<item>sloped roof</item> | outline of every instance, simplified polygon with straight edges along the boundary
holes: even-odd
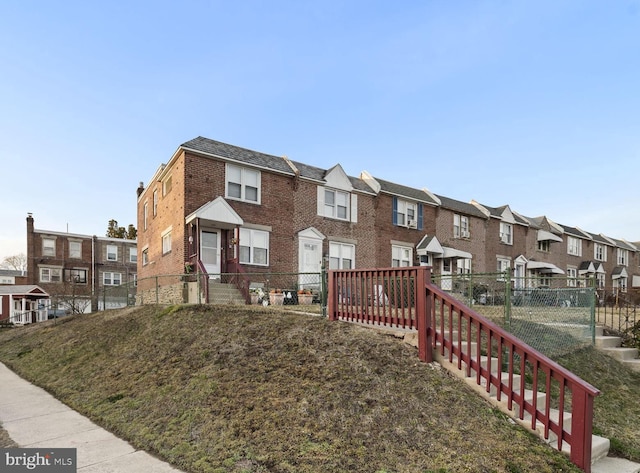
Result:
[[[32,295],[44,297],[49,297],[49,294],[37,285],[8,285],[4,286],[0,286],[0,295]]]
[[[254,165],[258,167],[266,168],[294,176],[294,172],[283,157],[275,156],[224,143],[199,136],[182,144],[181,147],[218,157],[230,160]]]
[[[287,161],[291,162],[299,172],[299,176],[308,179],[323,182],[326,175],[332,168],[328,169],[324,169],[306,164],[297,161],[285,159],[284,157],[271,155],[255,151],[210,139],[199,136],[182,144],[180,147],[224,159],[243,163],[285,174],[295,177],[295,172]],[[355,190],[366,193],[372,193],[370,188],[357,177],[348,176]]]
[[[427,193],[422,190],[406,186],[388,181],[375,177],[375,180],[381,185],[381,191],[394,195],[406,197],[418,201],[430,204],[431,205],[437,205],[438,203],[430,197]]]
[[[436,193],[436,197],[441,200],[441,207],[458,213],[476,217],[486,220],[487,217],[474,205],[470,203],[467,203],[437,194]]]
[[[578,238],[591,240],[592,239],[591,235],[575,227],[572,227],[561,224],[560,226],[562,227],[565,233],[572,236],[579,237]]]

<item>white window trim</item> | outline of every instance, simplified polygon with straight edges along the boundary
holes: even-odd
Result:
[[[594,259],[597,261],[606,262],[607,260],[607,253],[608,253],[606,245],[599,243],[595,243],[594,246]],[[599,257],[598,253],[598,249],[602,249],[602,257]]]
[[[56,253],[56,238],[54,237],[43,237],[42,240],[42,255],[44,256],[48,256],[55,257]],[[45,244],[45,242],[52,242],[52,246],[50,247]],[[45,248],[51,248],[52,252],[45,251]]]
[[[626,266],[628,265],[629,259],[629,254],[628,250],[622,248],[618,248],[617,251],[617,265]]]
[[[161,236],[162,254],[165,255],[171,252],[172,246],[172,239],[171,234],[172,230],[172,226],[170,226],[162,232]],[[168,242],[168,245],[165,245],[166,242]]]
[[[106,248],[105,260],[109,262],[117,262],[118,260],[118,255],[119,251],[118,250],[118,246],[113,244],[108,244],[107,243]],[[110,260],[109,255],[109,249],[111,248],[115,249],[115,258]]]
[[[137,263],[137,248],[131,247],[129,249],[129,262],[132,263]],[[132,257],[136,256],[135,257],[135,258]]]
[[[103,276],[102,280],[103,282],[103,286],[117,286],[122,285],[122,273],[114,272],[110,272],[106,271],[108,272],[103,272]],[[115,275],[118,275],[119,284],[115,284]],[[109,279],[110,283],[106,283],[107,277],[107,275],[110,275]]]
[[[331,259],[338,259],[338,268],[331,268],[334,269],[345,269],[347,268],[343,268],[344,255],[343,254],[345,249],[349,247],[352,258],[351,259],[351,267],[347,269],[354,269],[355,268],[356,248],[354,244],[345,243],[338,241],[329,241],[329,261],[331,267]],[[338,254],[335,254],[336,249]]]
[[[400,245],[392,244],[392,250],[391,267],[407,267],[412,266],[413,256],[413,247],[409,246]],[[394,264],[396,260],[400,263],[398,265]]]
[[[582,240],[576,237],[568,236],[567,239],[567,255],[582,257]]]
[[[229,199],[259,205],[261,204],[261,171],[244,166],[227,163],[225,170],[225,197]],[[240,184],[240,197],[230,196],[229,193],[229,182],[230,184],[229,176],[231,167],[240,170],[240,178],[241,182],[235,184]],[[254,201],[246,198],[246,189],[247,185],[245,177],[245,172],[253,172],[257,174],[257,181],[256,200]]]
[[[349,221],[353,223],[357,223],[357,194],[352,193],[341,189],[330,188],[323,186],[318,186],[317,191],[317,214],[326,218],[329,218],[341,221]],[[347,218],[343,219],[332,215],[326,215],[325,210],[325,190],[347,194],[348,199],[347,206]]]
[[[460,214],[454,214],[454,218],[453,227],[454,238],[470,238],[470,231],[469,229],[470,225],[468,216]]]
[[[249,247],[249,261],[244,261],[239,259],[240,263],[246,265],[265,266],[263,267],[269,266],[270,256],[270,232],[263,230],[251,228],[240,228],[240,236],[239,243],[240,247]],[[256,248],[253,243],[254,239],[257,235],[263,236],[266,240],[266,262],[262,263],[256,262],[255,250]],[[249,245],[245,245],[247,238],[247,234],[248,232]]]
[[[513,224],[505,222],[500,222],[500,233],[499,237],[500,241],[504,244],[513,245]]]
[[[63,282],[63,271],[62,267],[54,266],[43,266],[39,268],[39,281],[42,283],[59,283]],[[55,270],[58,274],[59,280],[53,280],[53,273]],[[48,271],[48,278],[43,278],[43,271]]]
[[[77,240],[69,240],[69,245],[68,250],[70,259],[81,259],[82,257],[82,242]],[[72,255],[71,249],[72,245],[76,245],[75,244],[79,245],[79,254],[76,256]]]

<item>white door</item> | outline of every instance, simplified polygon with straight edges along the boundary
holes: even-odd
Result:
[[[321,273],[322,257],[322,244],[321,240],[305,239],[300,239],[299,254],[299,273]],[[300,274],[298,283],[300,288],[314,288],[319,289],[320,283],[319,277],[308,274]]]
[[[218,231],[201,231],[201,260],[208,274],[212,277],[219,278],[221,270],[220,259],[221,259],[220,234]]]
[[[442,258],[441,281],[441,289],[446,290],[452,290],[452,278],[451,274],[452,274],[451,270],[452,258]]]

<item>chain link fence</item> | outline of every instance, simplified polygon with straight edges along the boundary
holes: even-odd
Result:
[[[513,279],[508,272],[503,273],[474,273],[433,276],[433,282],[472,308],[477,312],[497,323],[535,349],[548,356],[553,357],[567,353],[594,342],[595,330],[595,308],[596,296],[594,287],[575,287],[576,281],[572,279],[559,277],[545,278],[545,284],[540,284],[540,278],[523,278]]]

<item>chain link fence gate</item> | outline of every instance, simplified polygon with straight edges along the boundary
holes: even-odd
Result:
[[[540,278],[512,278],[509,272],[502,273],[472,273],[443,275],[435,275],[431,278],[434,283],[478,312],[506,329],[532,347],[550,357],[555,357],[594,343],[595,331],[595,308],[596,296],[594,287],[576,287],[577,281],[573,279],[557,277],[545,278],[545,285],[540,285]]]

